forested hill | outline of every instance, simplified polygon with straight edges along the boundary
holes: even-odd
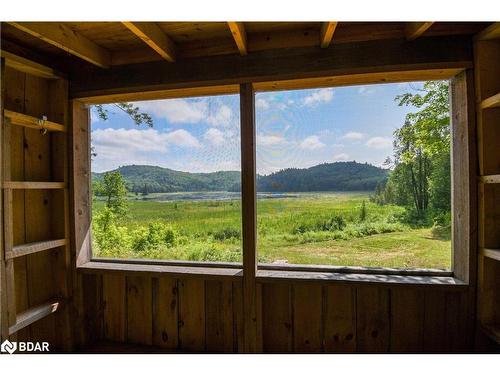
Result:
[[[388,171],[369,164],[364,164],[353,162],[337,162],[317,165],[306,169],[290,168],[265,176],[257,176],[257,190],[264,192],[341,191],[367,191],[374,190],[378,182],[385,181]],[[196,173],[182,172],[156,166],[138,165],[130,165],[117,168],[126,182],[129,191],[138,193],[206,191],[240,191],[240,171],[225,171],[209,173]],[[93,180],[102,180],[103,173],[93,173]]]
[[[258,178],[257,187],[259,191],[274,192],[296,192],[319,191],[368,191],[375,190],[377,183],[384,181],[387,177],[389,171],[372,165],[353,162],[340,162],[320,164],[306,169],[299,169],[293,168],[282,170],[267,176],[262,176]]]
[[[225,171],[209,173],[195,173],[183,172],[157,166],[141,165],[121,166],[117,169],[123,177],[129,191],[140,193],[167,192],[221,191],[239,191],[240,187],[240,172],[236,171]],[[104,173],[93,173],[93,180],[99,180],[103,178]]]

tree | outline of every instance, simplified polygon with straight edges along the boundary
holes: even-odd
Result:
[[[132,103],[121,102],[112,104],[112,105],[126,113],[135,123],[137,125],[145,124],[150,127],[153,127],[153,120],[150,114],[143,112],[141,112],[139,107],[134,106]],[[107,120],[109,117],[109,110],[102,105],[95,105],[94,107],[99,117],[103,120]]]
[[[102,181],[97,181],[94,185],[94,190],[96,195],[103,196],[106,198],[106,207],[117,217],[123,216],[126,212],[126,203],[125,198],[127,193],[127,189],[123,178],[119,171],[112,172],[106,172],[103,177]]]
[[[413,206],[419,217],[424,216],[430,206],[439,210],[450,210],[450,127],[448,81],[431,81],[425,83],[418,93],[406,93],[395,98],[399,106],[411,106],[416,107],[418,111],[407,114],[404,125],[394,132],[394,157],[393,164],[394,168],[389,177],[386,189],[392,189],[391,195],[394,203]]]

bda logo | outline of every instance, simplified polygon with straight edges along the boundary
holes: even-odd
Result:
[[[11,342],[8,340],[6,340],[1,344],[0,349],[2,353],[4,353],[9,352],[7,353],[13,354],[17,349],[17,342]]]

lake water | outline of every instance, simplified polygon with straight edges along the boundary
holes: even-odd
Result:
[[[218,201],[241,200],[241,192],[177,192],[175,193],[155,193],[144,197],[140,196],[131,199],[163,202],[180,201]],[[279,192],[274,193],[266,192],[258,192],[257,197],[258,199],[301,198],[315,196],[315,197],[329,195],[338,195],[367,193],[365,192],[301,192],[285,193]]]
[[[241,200],[241,192],[178,192],[176,193],[161,193],[151,194],[145,197],[138,197],[137,200],[160,201],[201,201],[210,200],[214,201],[237,200]],[[256,194],[258,199],[288,198],[294,198],[298,197],[298,193],[262,193],[260,192]]]

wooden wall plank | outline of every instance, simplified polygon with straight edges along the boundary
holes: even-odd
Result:
[[[104,335],[104,327],[103,310],[104,310],[103,291],[107,289],[103,287],[103,277],[100,275],[93,275],[85,274],[80,276],[79,280],[81,281],[81,292],[79,295],[82,300],[82,304],[86,309],[79,311],[79,320],[80,322],[78,326],[84,332],[76,332],[83,336],[78,344],[82,347],[85,345],[91,345],[93,343],[103,339]],[[116,314],[116,318],[117,322],[124,318],[124,314]],[[117,293],[120,293],[120,289],[117,289]],[[123,287],[124,292],[125,287]]]
[[[263,351],[271,353],[281,353],[292,352],[293,348],[292,325],[291,288],[290,284],[262,284],[262,325]]]
[[[389,351],[390,335],[389,329],[390,325],[389,308],[390,310],[390,290],[386,288],[363,286],[357,287],[357,302],[356,306],[357,320],[356,334],[357,340],[357,350],[360,352],[368,352],[372,353],[379,352],[385,352]]]
[[[205,286],[206,322],[206,350],[209,352],[221,352],[228,353],[234,351],[233,338],[233,297],[232,282],[210,281],[206,281]]]
[[[8,279],[5,261],[6,257],[4,243],[4,210],[3,206],[4,198],[3,189],[0,189],[0,342],[8,338],[10,322],[9,323],[8,294]],[[4,144],[4,122],[5,120],[3,116],[4,111],[5,93],[5,74],[6,62],[3,56],[0,59],[0,112],[1,116],[0,121],[0,165],[2,168],[0,171],[0,181],[5,181],[4,154],[5,149]]]
[[[356,288],[347,286],[342,286],[332,285],[324,288],[324,349],[326,352],[339,353],[351,353],[356,351]]]
[[[323,329],[322,325],[323,301],[322,285],[297,284],[293,286],[293,325],[294,347],[294,352],[301,353],[316,353],[322,351],[322,335]]]
[[[54,275],[54,256],[49,252],[27,255],[28,283],[28,290],[30,307],[43,303],[57,296]],[[42,135],[38,130],[25,128],[24,133],[24,154],[25,180],[30,181],[51,181],[51,162],[50,139],[48,135]],[[25,191],[25,218],[26,242],[32,242],[51,239],[51,192],[40,190]],[[40,117],[48,114],[49,106],[48,81],[42,78],[26,75],[25,92],[25,113],[36,117]],[[49,341],[53,348],[56,344],[55,315],[51,314],[44,319],[31,325],[32,339],[38,341]]]
[[[166,349],[174,351],[178,348],[178,289],[177,280],[172,278],[158,278],[153,280],[153,344]]]
[[[442,290],[427,290],[424,295],[425,303],[423,329],[423,351],[430,353],[442,353],[447,351],[446,332],[446,292]]]
[[[108,274],[103,276],[103,306],[104,310],[103,314],[104,326],[104,339],[112,341],[118,341],[122,342],[126,340],[126,321],[127,317],[126,302],[126,283],[124,275],[114,275]]]
[[[233,340],[234,346],[234,352],[243,353],[244,351],[244,326],[243,295],[243,291],[242,282],[235,281],[233,284],[233,321],[234,329],[233,327],[234,336]]]
[[[152,345],[152,281],[151,277],[145,276],[126,276],[127,290],[127,341],[131,343],[137,344]]]
[[[186,351],[200,352],[205,350],[205,284],[204,280],[192,279],[179,280],[179,345],[181,350]]]
[[[54,254],[55,262],[57,292],[62,300],[68,301],[72,300],[73,280],[71,273],[76,271],[74,264],[74,259],[71,255],[71,251],[69,239],[70,235],[69,198],[69,190],[65,189],[51,191],[52,201],[51,238],[62,238],[67,239],[67,244],[56,249]],[[51,169],[52,181],[61,181],[67,184],[69,180],[68,141],[68,132],[51,132],[50,136],[51,148]],[[49,119],[61,124],[67,129],[69,120],[68,81],[63,79],[49,81],[49,90],[50,100],[48,114]],[[56,318],[57,331],[61,348],[66,352],[70,352],[73,348],[72,325],[73,321],[70,316],[72,307],[70,303],[63,303]]]
[[[446,326],[447,350],[454,353],[465,352],[467,349],[472,347],[473,339],[473,335],[469,332],[467,324],[467,318],[469,315],[468,297],[466,293],[448,293],[446,296]]]
[[[5,108],[19,112],[24,112],[25,108],[25,84],[26,74],[7,68],[5,76],[6,93],[5,98]],[[11,179],[19,181],[24,180],[24,129],[13,125],[10,130],[10,141]],[[14,266],[16,310],[23,311],[27,310],[29,306],[27,279],[27,261],[26,257],[14,259]],[[13,212],[13,227],[17,229],[13,232],[13,239],[14,245],[26,243],[25,236],[25,224],[24,219],[25,195],[23,190],[15,190],[12,192]],[[31,335],[31,327],[27,327],[17,332],[17,340],[28,341]]]
[[[423,342],[424,332],[423,328],[425,309],[425,298],[424,291],[420,290],[400,288],[394,288],[391,293],[391,343],[390,347],[392,352],[409,353],[417,353],[423,350]]]

